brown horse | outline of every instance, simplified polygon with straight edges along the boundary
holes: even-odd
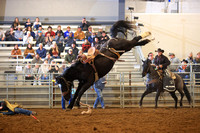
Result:
[[[160,93],[164,91],[163,86],[163,82],[160,78],[160,77],[155,69],[151,64],[151,62],[148,58],[146,61],[143,61],[143,70],[142,75],[143,77],[149,74],[149,79],[148,79],[151,83],[146,85],[146,89],[144,93],[142,94],[140,102],[140,106],[142,106],[142,102],[144,97],[150,93],[155,92],[156,92],[155,104],[155,108],[157,108],[157,104],[158,98],[160,95]],[[175,102],[175,108],[177,108],[177,104],[178,100],[175,94],[175,92],[176,90],[179,92],[181,96],[180,103],[181,108],[182,106],[182,100],[184,96],[184,92],[186,96],[189,103],[190,105],[191,101],[191,97],[189,92],[182,78],[177,74],[174,75],[176,76],[175,83],[175,88],[177,89],[174,91],[168,93],[170,93],[170,94],[173,98]]]

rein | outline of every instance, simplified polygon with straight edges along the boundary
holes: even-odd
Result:
[[[149,82],[147,82],[147,84],[155,83],[155,82],[159,81],[162,82],[160,79],[161,79],[160,75],[158,74],[159,75],[159,77],[156,76],[152,76],[152,80],[149,81]],[[149,65],[148,69],[147,69],[147,72],[151,75],[151,68],[153,67],[151,65]],[[148,71],[149,71],[149,72]],[[158,73],[158,72],[157,72]],[[157,79],[158,78],[158,79]]]

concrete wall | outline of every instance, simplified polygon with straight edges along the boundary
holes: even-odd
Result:
[[[196,52],[200,52],[200,39],[199,35],[200,27],[199,23],[200,21],[200,14],[138,14],[140,13],[136,14],[139,18],[138,22],[143,23],[145,27],[141,27],[141,32],[147,31],[151,31],[153,35],[151,36],[155,37],[155,41],[154,41],[146,46],[142,47],[145,56],[145,58],[150,51],[154,52],[157,48],[161,48],[165,50],[165,55],[169,56],[168,55],[170,51],[171,52],[175,53],[177,57],[181,59],[186,58],[189,53],[193,52],[194,56],[196,56]]]
[[[13,20],[13,17],[17,17],[16,16],[20,18],[20,20],[26,18],[26,17],[33,18],[33,19],[38,16],[42,20],[60,20],[64,21],[69,20],[79,20],[83,18],[81,17],[85,17],[89,20],[93,20],[114,21],[118,19],[118,8],[119,0],[55,0],[4,0],[0,0],[0,16],[5,20]]]
[[[178,1],[178,0],[171,0],[171,2],[154,2],[150,1],[132,0],[126,0],[125,7],[126,5],[126,8],[130,6],[135,8],[134,13],[164,13],[165,11],[166,6],[168,6],[166,12],[171,13],[171,12],[175,12],[176,9],[177,11],[177,5],[176,1]],[[179,8],[179,13],[200,13],[200,0],[179,0]],[[129,12],[127,9],[126,11],[127,15]],[[169,0],[165,0],[167,1]]]

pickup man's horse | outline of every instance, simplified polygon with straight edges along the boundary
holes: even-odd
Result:
[[[161,92],[164,92],[163,86],[163,82],[158,73],[155,69],[151,64],[151,62],[148,58],[147,60],[143,61],[143,68],[142,75],[143,77],[149,74],[149,82],[147,83],[145,92],[142,95],[140,101],[140,106],[142,106],[142,102],[144,97],[149,94],[153,92],[156,92],[155,104],[155,108],[157,108],[158,97],[159,97]],[[176,90],[180,93],[181,97],[180,101],[180,105],[182,108],[182,101],[185,93],[187,99],[190,105],[191,101],[191,97],[186,85],[185,85],[183,80],[179,75],[175,73],[175,75],[176,79],[174,79],[175,85],[175,91],[171,91],[169,92],[173,99],[174,99],[175,103],[175,108],[177,108],[177,105],[178,99],[175,93]]]
[[[62,93],[63,97],[68,101],[70,99],[71,95],[71,89],[73,85],[73,80],[78,80],[79,82],[78,87],[68,107],[68,109],[72,109],[75,102],[75,105],[79,107],[80,105],[80,101],[81,97],[84,93],[90,86],[94,84],[95,80],[97,80],[96,77],[100,78],[106,75],[112,68],[114,64],[119,58],[122,54],[126,52],[131,50],[133,47],[138,46],[142,46],[150,42],[150,40],[148,39],[140,40],[150,35],[151,34],[150,32],[146,32],[140,36],[138,36],[129,41],[129,40],[118,38],[116,38],[118,32],[122,32],[125,36],[125,31],[128,30],[132,30],[132,26],[130,22],[121,20],[115,23],[112,27],[110,31],[111,33],[112,39],[108,40],[106,43],[102,45],[99,51],[100,55],[99,53],[94,59],[92,64],[88,63],[84,63],[80,60],[78,60],[67,69],[60,76],[56,77],[56,81],[60,86]]]

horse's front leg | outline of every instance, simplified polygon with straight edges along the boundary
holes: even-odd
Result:
[[[79,93],[75,103],[76,106],[80,106],[80,100],[85,91],[93,84],[91,83],[87,83],[83,85]]]
[[[158,89],[156,94],[155,103],[155,108],[159,107],[158,106],[157,104],[159,96],[160,96],[161,91],[162,90]]]
[[[71,101],[67,108],[70,109],[72,109],[74,105],[74,103],[77,97],[79,92],[81,89],[83,85],[80,81],[77,89],[74,95],[74,96]]]
[[[143,93],[141,97],[139,106],[142,107],[142,102],[144,97],[150,93],[153,91],[151,91],[147,88],[144,93]]]

